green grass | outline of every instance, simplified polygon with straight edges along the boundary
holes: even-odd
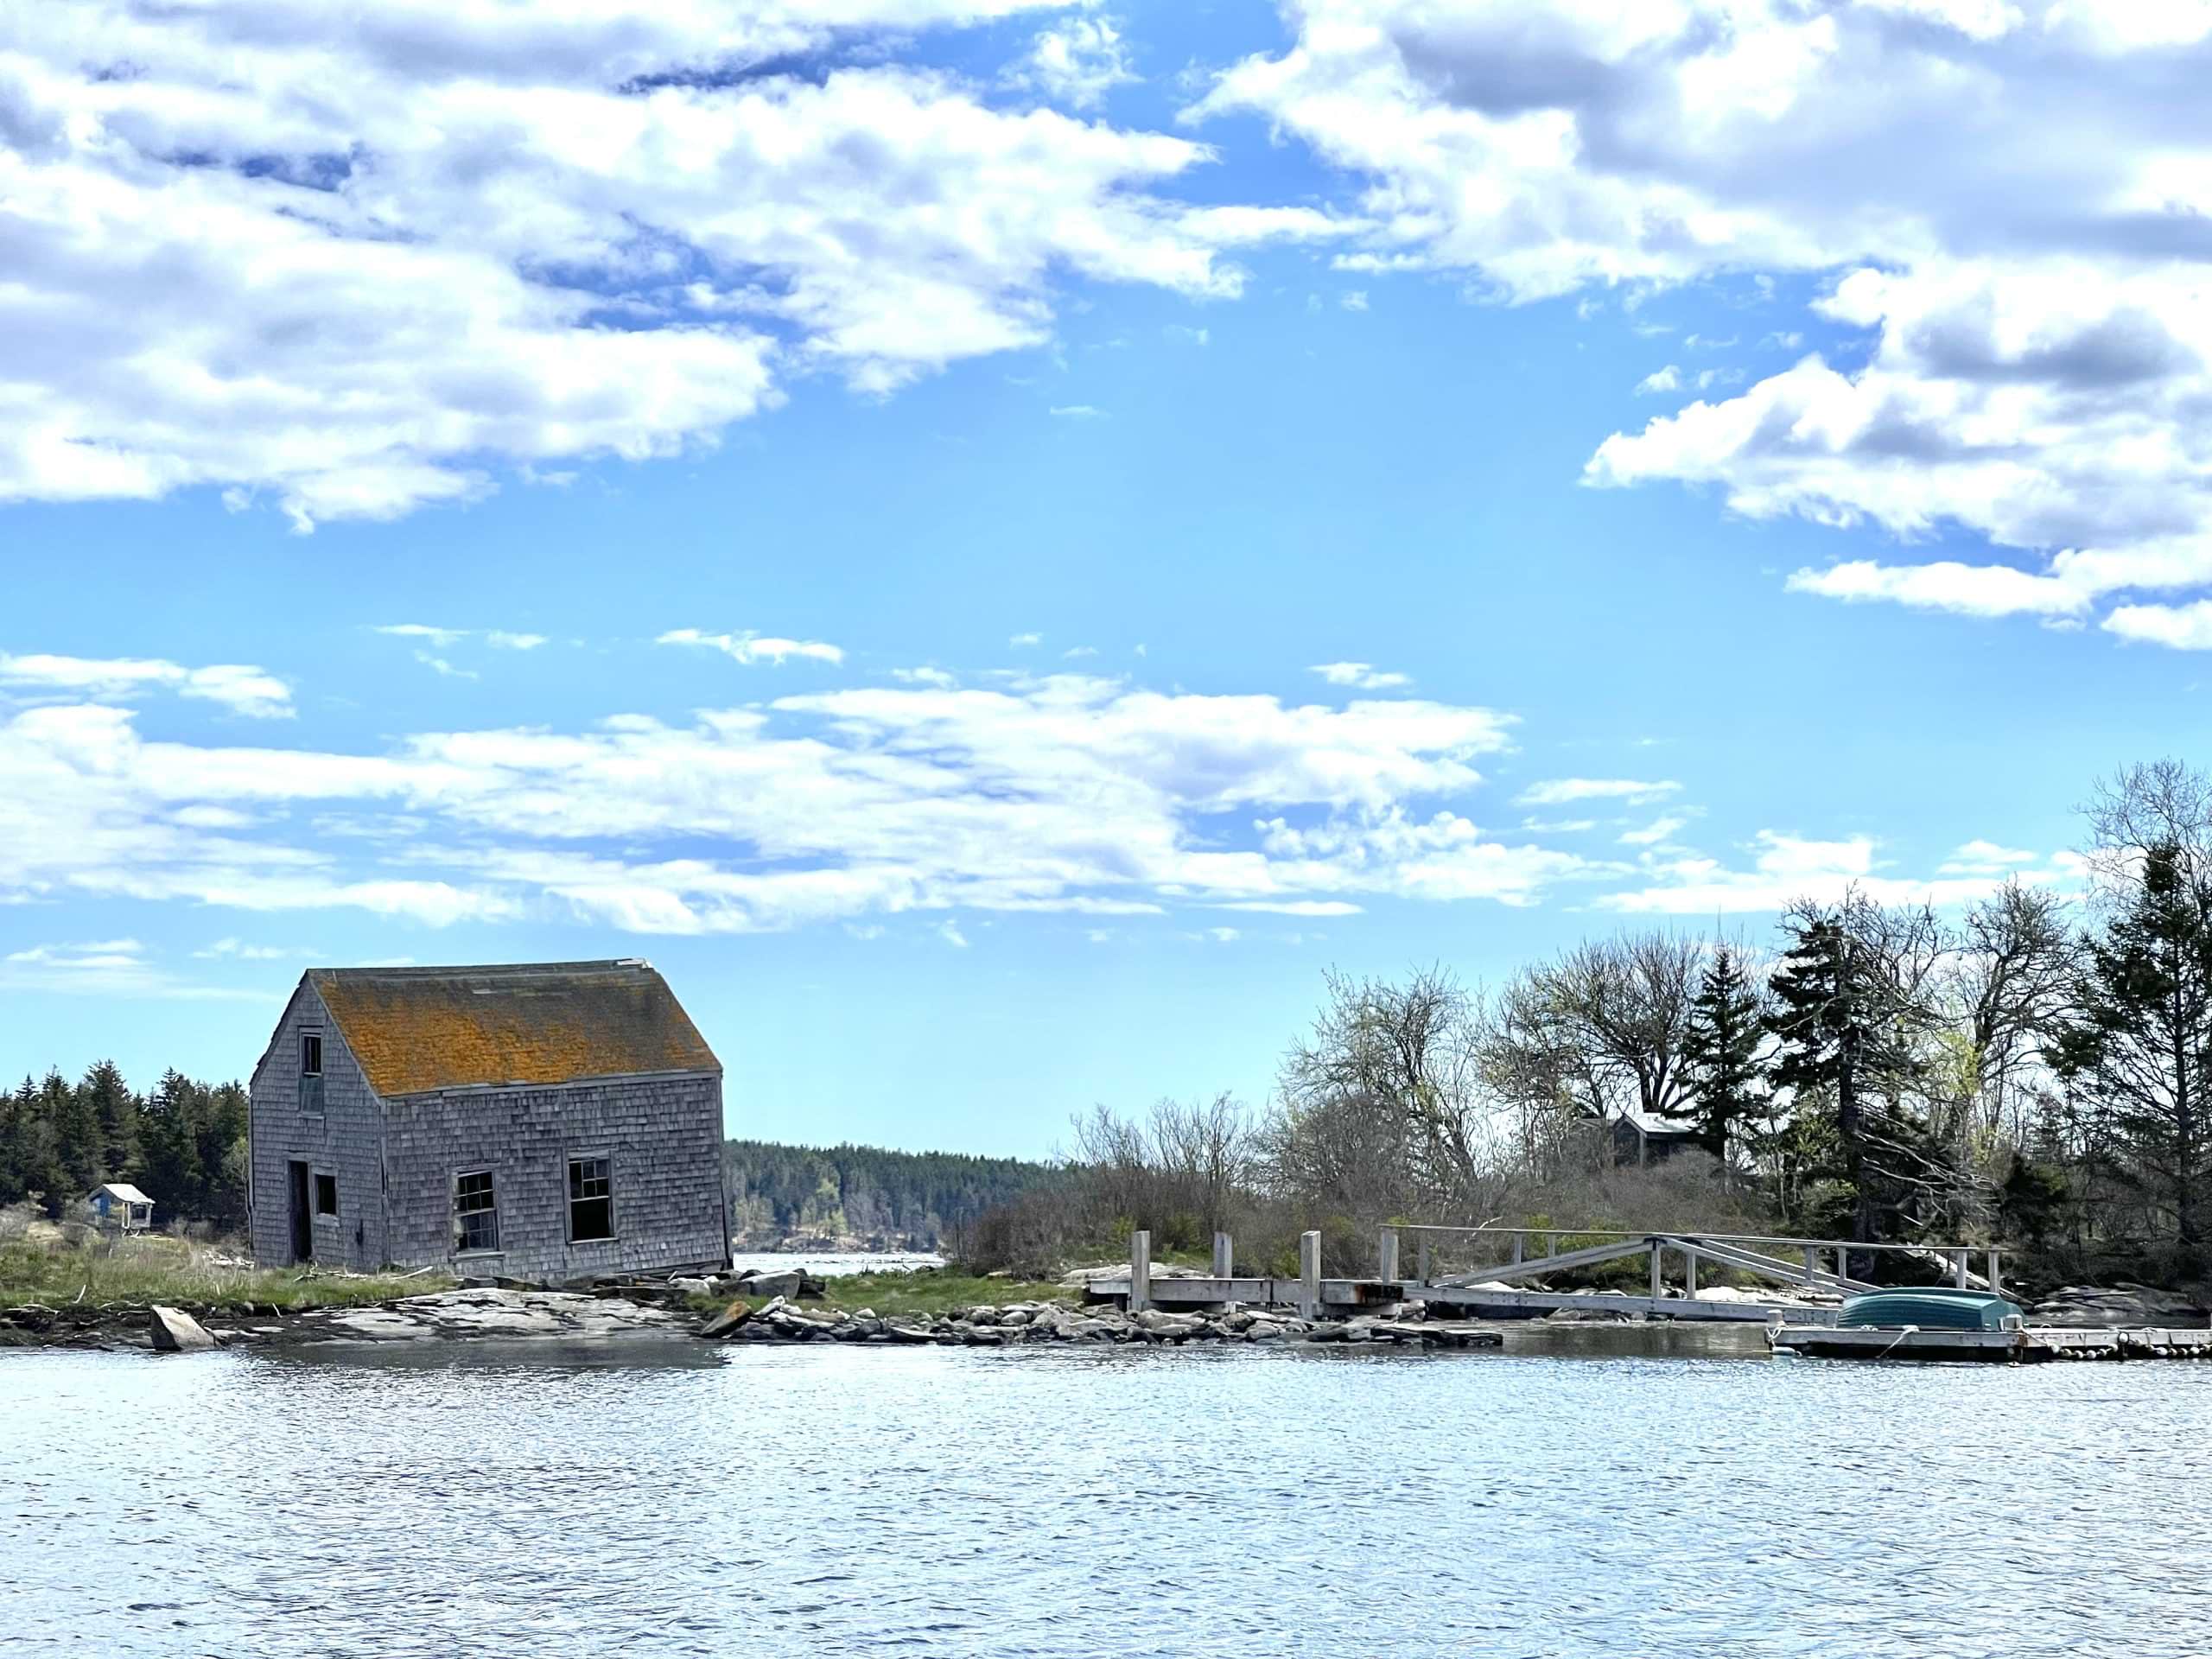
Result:
[[[982,1277],[954,1269],[923,1269],[855,1274],[827,1278],[824,1300],[798,1304],[802,1307],[855,1312],[866,1308],[880,1316],[939,1317],[955,1307],[1046,1300],[1076,1304],[1079,1294],[1054,1281],[1039,1281]],[[694,1297],[692,1305],[702,1313],[719,1312],[725,1300],[711,1297]]]
[[[453,1280],[434,1273],[417,1276],[337,1274],[308,1268],[265,1270],[222,1265],[215,1251],[158,1235],[119,1241],[99,1241],[82,1247],[25,1242],[0,1247],[0,1308],[37,1302],[51,1306],[154,1303],[218,1309],[239,1309],[249,1304],[291,1309],[372,1304],[451,1287]]]

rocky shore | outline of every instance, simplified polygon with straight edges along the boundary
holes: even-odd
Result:
[[[1020,1302],[1004,1306],[955,1308],[941,1318],[879,1317],[870,1310],[807,1312],[778,1298],[756,1309],[739,1300],[699,1328],[707,1339],[745,1343],[831,1342],[980,1346],[1083,1343],[1178,1345],[1191,1343],[1296,1343],[1464,1349],[1501,1345],[1500,1332],[1471,1323],[1376,1318],[1309,1321],[1278,1310],[1243,1309],[1221,1313],[1174,1313],[1149,1309],[1129,1314],[1108,1306],[1077,1309],[1057,1302]]]

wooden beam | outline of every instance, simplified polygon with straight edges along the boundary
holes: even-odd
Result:
[[[1651,1245],[1649,1236],[1595,1246],[1557,1255],[1541,1256],[1452,1275],[1445,1283],[1459,1287],[1483,1281],[1503,1282],[1645,1254]]]
[[[1217,1231],[1213,1235],[1212,1272],[1215,1278],[1225,1280],[1233,1276],[1234,1268],[1233,1241],[1230,1234],[1224,1231]]]
[[[1394,1228],[1382,1229],[1378,1243],[1378,1278],[1385,1282],[1396,1282],[1399,1278],[1399,1236]]]
[[[1134,1230],[1131,1236],[1130,1255],[1131,1271],[1127,1304],[1129,1312],[1137,1313],[1150,1306],[1150,1235],[1148,1230]]]
[[[1317,1316],[1320,1306],[1321,1256],[1321,1234],[1317,1230],[1301,1233],[1300,1243],[1300,1305],[1303,1316],[1310,1319]]]

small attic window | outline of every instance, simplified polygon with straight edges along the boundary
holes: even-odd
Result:
[[[302,1076],[321,1076],[322,1071],[322,1036],[319,1031],[302,1032],[301,1071]]]

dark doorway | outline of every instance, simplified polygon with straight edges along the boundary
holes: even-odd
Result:
[[[289,1164],[290,1236],[292,1261],[297,1264],[310,1262],[313,1256],[312,1218],[309,1205],[309,1165],[307,1161],[295,1160]]]

